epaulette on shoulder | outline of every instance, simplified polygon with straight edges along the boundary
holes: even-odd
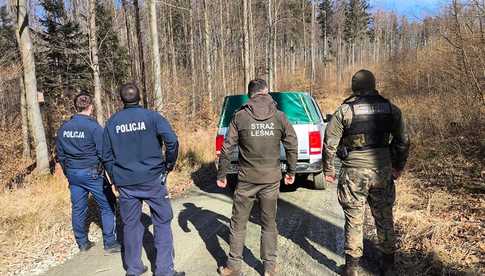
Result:
[[[355,98],[357,97],[354,95],[352,95],[350,96],[344,100],[342,104],[346,104],[350,102],[350,100],[354,99]]]

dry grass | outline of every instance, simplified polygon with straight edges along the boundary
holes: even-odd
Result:
[[[476,274],[485,273],[485,267],[483,261],[485,257],[485,244],[483,240],[484,232],[483,226],[485,214],[485,201],[482,196],[463,193],[457,194],[435,188],[424,187],[422,181],[412,174],[408,174],[398,183],[398,199],[395,210],[397,228],[400,235],[400,251],[398,259],[402,273],[408,275],[449,275]]]
[[[484,158],[485,150],[485,109],[464,85],[464,80],[460,79],[462,72],[453,72],[456,60],[451,50],[442,44],[436,43],[436,49],[425,49],[418,52],[418,61],[404,56],[381,68],[381,72],[388,77],[384,85],[384,92],[401,108],[406,119],[412,143],[408,171],[398,186],[398,200],[395,210],[396,222],[400,237],[400,264],[403,274],[412,275],[442,275],[485,274],[485,244],[483,240],[485,233],[485,201],[483,195],[485,188]]]
[[[200,127],[199,123],[197,128],[194,123],[189,125],[180,125],[176,126],[176,132],[177,132],[180,144],[179,158],[175,172],[169,175],[169,179],[168,181],[173,194],[180,194],[192,186],[193,182],[193,174],[204,165],[213,162],[215,158],[215,143],[216,129],[213,124],[206,125],[205,127]]]
[[[65,257],[70,255],[74,241],[70,224],[70,203],[67,185],[67,181],[61,176],[49,176],[47,177],[32,177],[27,180],[28,184],[26,188],[11,191],[0,194],[0,275],[12,274],[27,268],[33,268],[41,262],[50,261],[55,263],[63,261]]]
[[[5,132],[0,135],[0,152],[2,153],[0,156],[0,191],[18,174],[18,172],[32,163],[32,160],[27,160],[22,158],[22,136],[17,133],[13,132]]]

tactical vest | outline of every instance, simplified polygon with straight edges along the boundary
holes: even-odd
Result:
[[[367,95],[363,96],[358,96],[353,102],[348,99],[343,103],[350,106],[353,115],[351,124],[348,128],[344,129],[342,145],[346,147],[348,151],[363,150],[388,147],[390,142],[390,138],[392,126],[392,107],[390,102],[386,99],[379,95]]]

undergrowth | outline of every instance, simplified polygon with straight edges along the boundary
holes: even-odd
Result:
[[[484,163],[485,148],[483,107],[474,105],[455,95],[453,99],[434,95],[421,95],[412,93],[382,80],[378,89],[401,108],[408,124],[412,147],[406,172],[397,184],[398,192],[395,210],[396,226],[399,236],[399,248],[397,260],[401,275],[456,275],[485,273],[485,237]],[[0,274],[12,273],[18,269],[46,258],[57,258],[62,261],[63,252],[72,250],[73,239],[71,231],[69,194],[65,178],[58,172],[54,176],[38,178],[34,176],[26,178],[23,189],[8,190],[0,195]],[[181,194],[192,185],[192,173],[205,164],[214,162],[214,144],[218,109],[208,104],[205,112],[191,116],[177,110],[174,105],[166,115],[172,121],[180,141],[180,158],[175,172],[170,175],[168,182],[172,195]],[[349,93],[349,80],[354,68],[345,74],[338,93],[335,78],[330,74],[313,85],[313,94],[325,113],[332,113]],[[4,133],[0,136],[0,146],[4,154],[1,158],[2,186],[31,160],[18,161],[21,154],[21,141],[17,132]],[[298,73],[291,76],[280,75],[283,80],[277,90],[308,90],[310,86],[306,77]],[[385,68],[371,67],[381,81],[388,73]]]

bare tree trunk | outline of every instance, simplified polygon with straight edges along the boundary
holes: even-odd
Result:
[[[190,51],[190,58],[191,76],[191,80],[192,112],[192,116],[194,116],[196,111],[196,96],[195,92],[196,78],[195,59],[194,48],[194,28],[193,15],[193,11],[195,7],[195,0],[189,0],[190,2],[190,6],[191,6],[189,15],[190,29],[190,43],[189,47]]]
[[[176,60],[177,60],[175,48],[174,36],[173,29],[173,20],[172,11],[170,7],[169,10],[169,26],[168,31],[170,42],[171,61],[172,73],[172,79],[174,83],[174,86],[177,86],[178,79],[177,78],[177,64]]]
[[[312,21],[310,26],[311,30],[310,35],[311,33],[311,77],[310,92],[313,93],[313,87],[315,79],[315,15],[315,4],[313,0],[311,4],[312,6],[311,15],[311,19]]]
[[[268,54],[267,52],[268,58],[267,56],[268,64],[268,81],[269,91],[273,91],[274,86],[273,81],[274,83],[273,75],[274,77],[274,69],[273,64],[274,66],[273,48],[274,44],[273,43],[274,38],[273,25],[273,13],[272,0],[268,0],[267,9],[268,38]]]
[[[198,83],[199,87],[206,87],[207,78],[205,76],[205,68],[204,59],[205,53],[203,37],[204,36],[202,24],[202,19],[203,15],[201,15],[201,9],[199,8],[200,0],[196,2],[196,9],[195,9],[197,13],[197,32],[198,36],[195,36],[200,39],[196,41],[197,45],[196,49],[198,50],[197,55],[199,57],[199,61],[197,74],[198,78]],[[197,100],[198,100],[199,105],[200,104],[202,97],[199,96]]]
[[[29,126],[28,111],[26,99],[26,94],[23,75],[22,77],[19,77],[19,84],[21,96],[20,95],[21,101],[21,108],[22,130],[23,152],[22,156],[25,158],[30,159],[31,157],[31,150],[29,138]]]
[[[252,4],[252,0],[247,0],[248,10],[248,17],[249,21],[248,22],[249,26],[248,28],[249,40],[250,68],[250,79],[254,79],[255,77],[255,58],[256,48],[254,38],[254,25],[253,21]]]
[[[272,6],[273,10],[272,21],[272,43],[271,50],[272,60],[273,88],[272,90],[275,91],[277,90],[277,69],[278,71],[277,64],[277,31],[276,27],[277,15],[277,10],[276,1],[274,1]]]
[[[228,85],[232,91],[237,91],[236,86],[237,88],[237,81],[235,80],[234,73],[234,66],[239,63],[236,62],[237,58],[233,55],[232,54],[229,58],[229,70],[230,74],[229,78],[230,82]],[[226,24],[226,28],[225,32],[226,38],[230,37],[232,30],[230,22],[231,22],[231,12],[235,12],[231,8],[238,5],[236,4],[231,5],[231,3],[235,3],[234,1],[230,2],[231,1],[225,1],[226,5],[226,11],[225,16]],[[231,43],[229,48],[227,52],[230,53],[233,51],[233,43]],[[229,93],[229,91],[226,91],[225,93],[226,97]]]
[[[302,15],[303,39],[303,76],[306,77],[306,67],[307,63],[306,58],[306,32],[305,13],[305,5],[307,0],[302,0]]]
[[[328,22],[327,15],[325,10],[322,10],[325,22],[324,20],[324,24],[323,41],[323,48],[324,46],[323,52],[324,58],[324,62],[326,65],[326,61],[328,53],[328,33],[327,35],[328,24],[327,26]]]
[[[72,8],[71,8],[73,15],[73,19],[77,22],[79,23],[80,18],[81,20],[80,14],[81,10],[81,6],[79,2],[82,0],[73,0],[71,6],[72,4]]]
[[[336,73],[337,83],[336,87],[337,93],[340,93],[340,83],[342,79],[342,75],[341,71],[342,65],[342,35],[339,29],[338,31],[337,46],[336,65]]]
[[[226,81],[225,70],[225,27],[223,17],[223,5],[224,1],[220,0],[219,2],[220,8],[220,15],[219,13],[220,19],[219,17],[220,23],[219,21],[220,27],[221,45],[220,49],[221,69],[222,87],[224,95],[226,95],[227,91]]]
[[[146,109],[148,106],[148,102],[147,81],[145,69],[145,60],[143,44],[143,40],[141,28],[141,20],[138,0],[134,0],[135,13],[136,29],[138,46],[139,56],[139,64],[141,76],[142,89],[141,90],[141,96],[143,100],[143,104]]]
[[[98,49],[97,45],[96,26],[96,0],[90,0],[90,21],[89,28],[90,32],[89,39],[89,43],[91,55],[91,67],[93,72],[94,88],[94,94],[96,113],[96,117],[99,124],[104,125],[104,109],[102,104],[101,95],[101,91],[102,91],[100,75],[99,66]]]
[[[132,42],[133,40],[131,36],[132,35],[131,31],[129,11],[128,6],[128,4],[126,0],[122,0],[122,7],[124,12],[125,20],[125,25],[127,37],[127,44],[129,60],[128,60],[130,67],[130,76],[131,78],[135,78],[136,74],[136,67],[133,61],[134,57],[133,48]]]
[[[244,47],[243,51],[244,75],[244,84],[245,90],[247,93],[247,86],[249,82],[251,77],[250,72],[250,66],[249,41],[248,20],[248,0],[242,0],[242,5],[243,29],[243,33]]]
[[[37,85],[34,58],[30,34],[26,0],[17,0],[17,24],[16,35],[20,51],[23,68],[27,105],[28,107],[27,111],[30,113],[32,132],[34,138],[36,155],[36,169],[42,173],[49,173],[49,158],[44,127],[43,125],[41,112],[37,97]]]
[[[205,59],[205,72],[207,80],[207,90],[210,104],[211,102],[212,104],[212,72],[211,63],[210,52],[211,48],[210,41],[210,37],[211,32],[209,23],[208,18],[208,9],[207,0],[203,0],[204,31],[204,37]]]
[[[162,112],[163,104],[163,99],[161,77],[161,66],[159,46],[159,39],[157,25],[157,21],[156,0],[148,0],[149,10],[149,20],[151,40],[152,58],[153,75],[154,85],[154,98],[155,108],[158,112]]]

